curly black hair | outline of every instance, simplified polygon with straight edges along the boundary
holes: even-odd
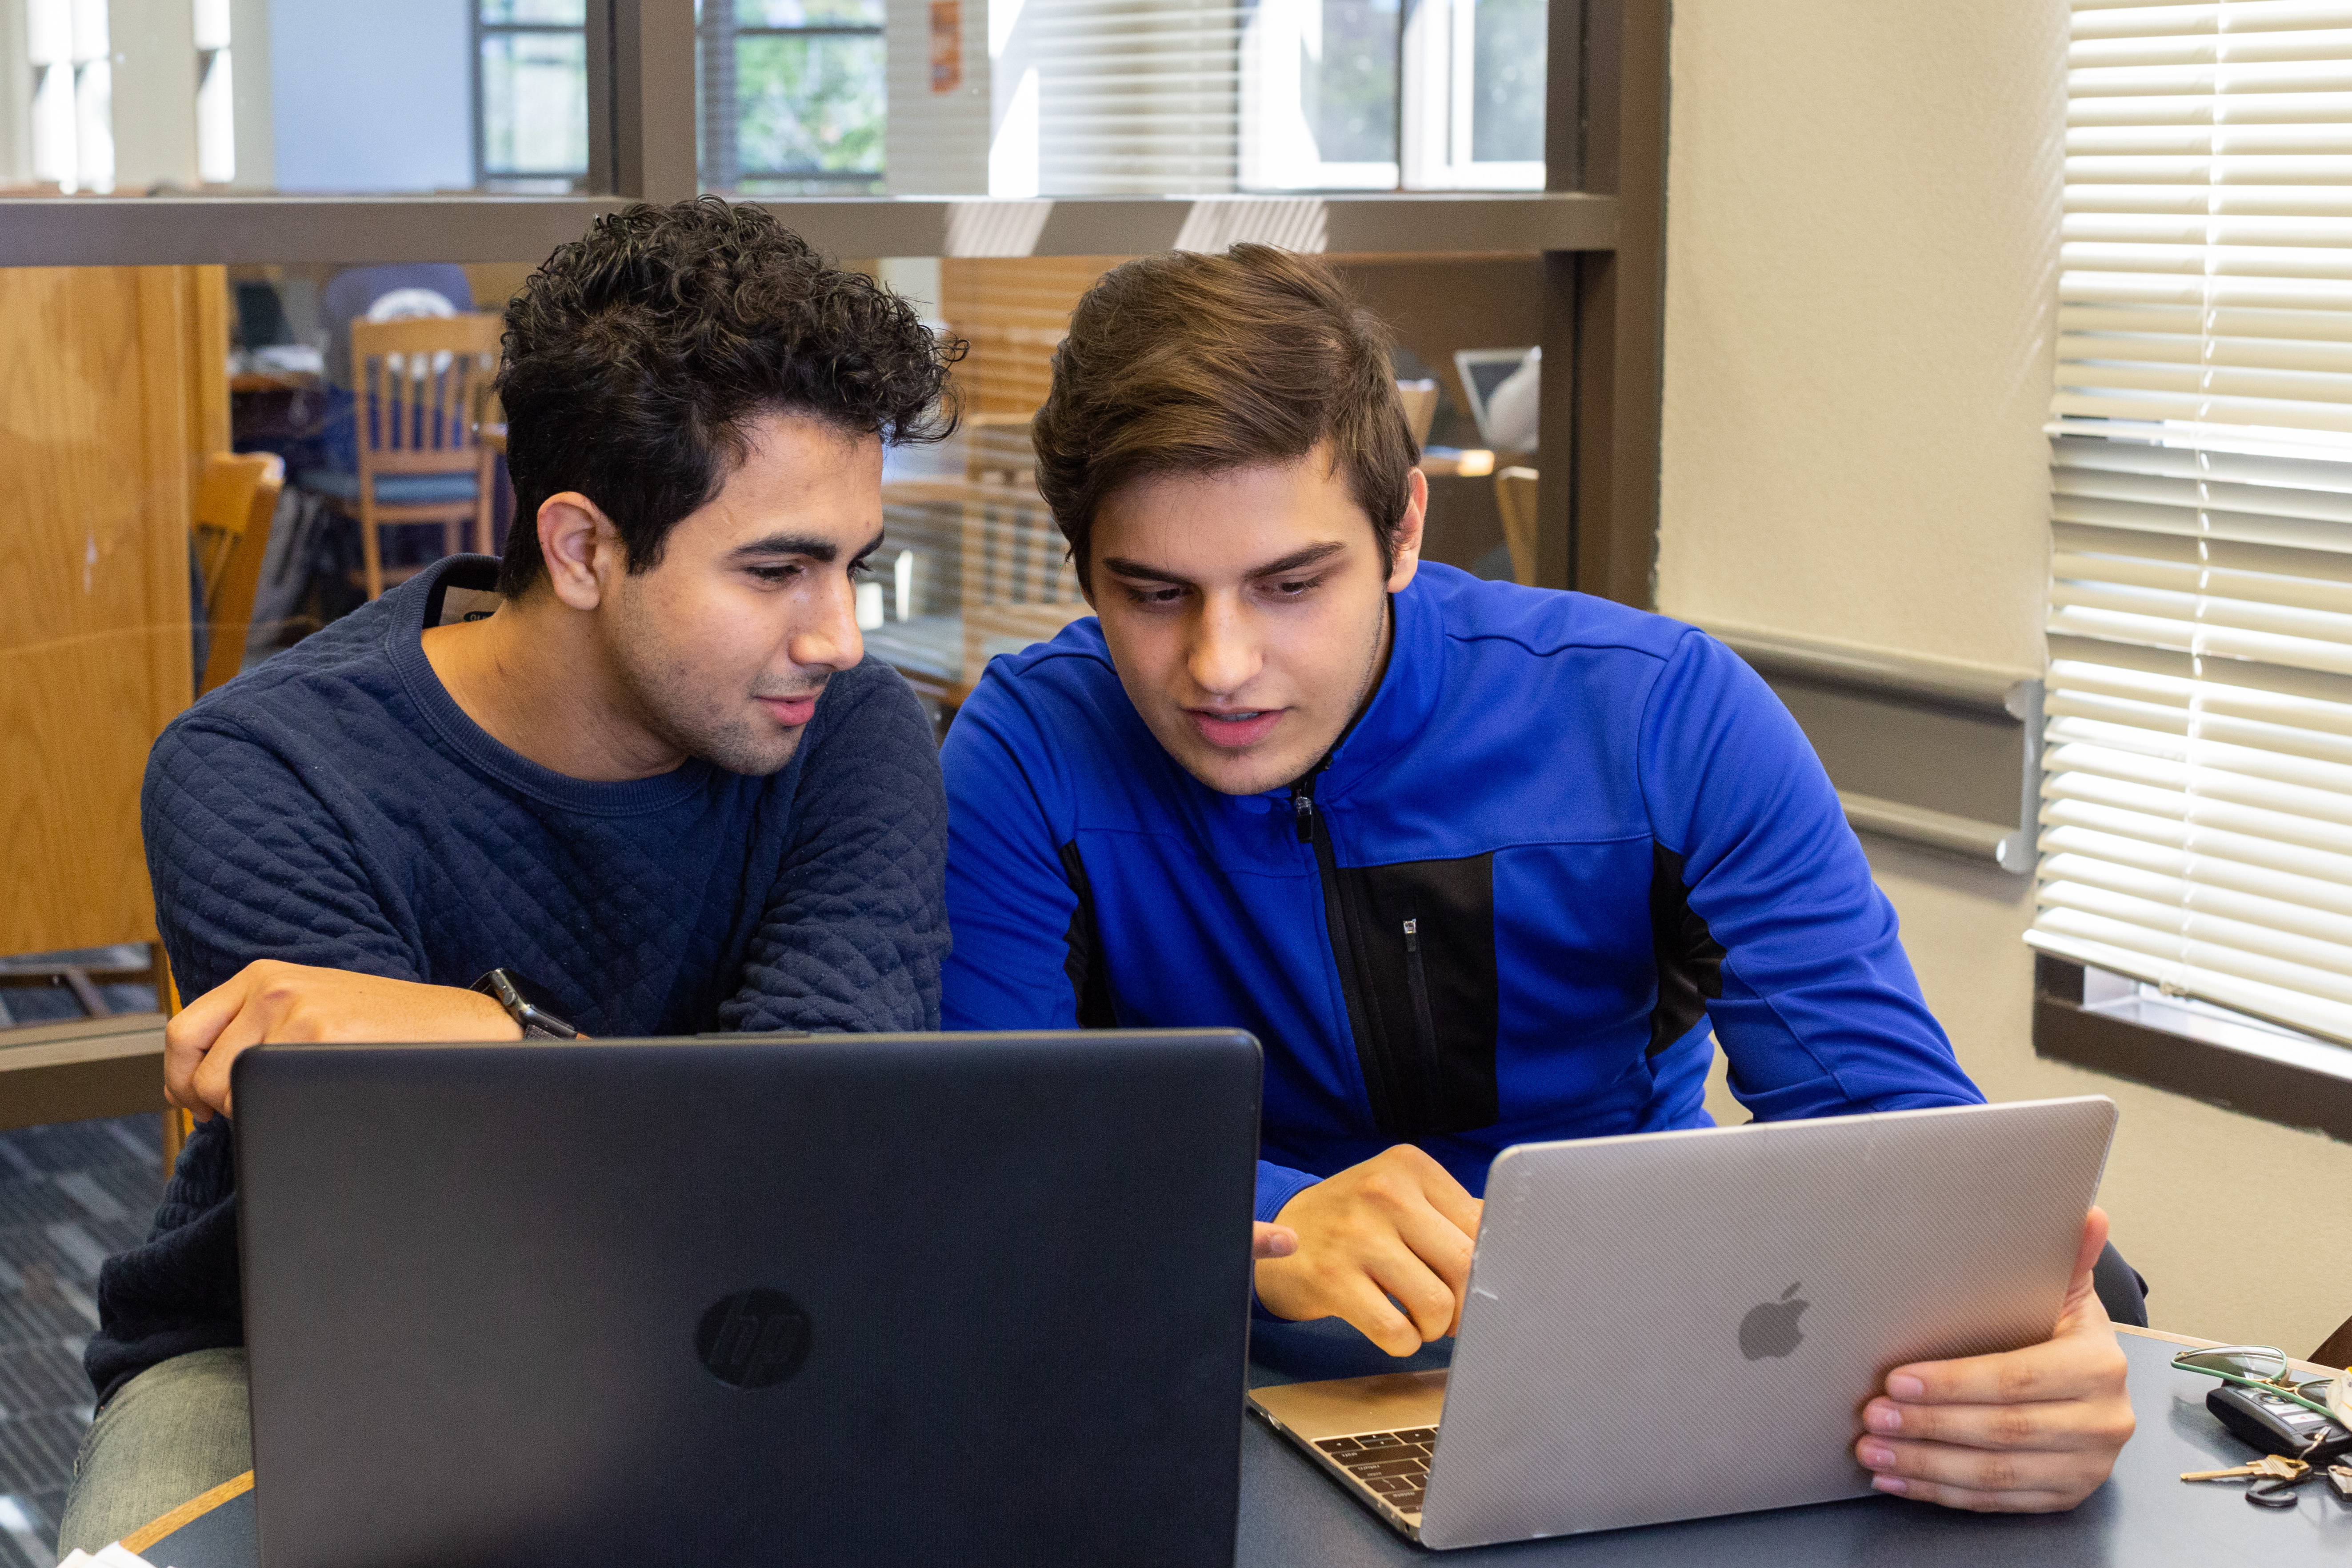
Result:
[[[573,489],[593,500],[619,531],[631,574],[657,566],[669,530],[715,496],[745,455],[744,422],[767,411],[807,412],[856,435],[878,434],[891,445],[937,441],[953,431],[957,408],[947,374],[965,345],[934,338],[911,304],[863,275],[833,267],[765,210],[706,196],[664,207],[640,204],[597,219],[583,238],[559,247],[507,307],[499,391],[505,409],[516,510],[501,564],[499,590],[509,598],[528,592],[546,573],[533,520],[549,496]]]

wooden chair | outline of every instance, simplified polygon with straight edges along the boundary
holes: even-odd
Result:
[[[1398,381],[1399,393],[1412,432],[1416,448],[1425,446],[1433,425],[1440,391],[1439,384],[1433,378],[1415,381]]]
[[[1514,580],[1523,585],[1536,585],[1536,507],[1538,470],[1513,466],[1496,474],[1497,505],[1512,563]]]
[[[192,522],[204,587],[205,617],[211,633],[208,659],[198,684],[198,694],[210,691],[239,673],[260,571],[284,478],[283,460],[273,453],[208,455],[198,487]]]
[[[478,420],[499,355],[501,318],[484,312],[374,322],[355,319],[351,327],[358,471],[346,488],[328,490],[331,503],[361,522],[364,588],[370,600],[381,595],[386,583],[379,530],[393,523],[439,522],[446,553],[459,550],[464,524],[472,519],[480,531],[483,502]]]

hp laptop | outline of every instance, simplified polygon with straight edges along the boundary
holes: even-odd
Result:
[[[2058,1315],[2115,1123],[2111,1100],[2090,1097],[1516,1146],[1494,1163],[1451,1369],[1259,1388],[1251,1405],[1402,1533],[1433,1548],[1501,1542],[1872,1495],[1868,1475],[1851,1457],[1861,1406],[1896,1364],[2017,1348],[2046,1339]]]
[[[1228,1568],[1235,1546],[1260,1055],[1242,1032],[1092,1032],[1040,1035],[861,1036],[446,1046],[262,1047],[235,1064],[240,1228],[262,1568],[495,1565],[1086,1563]]]

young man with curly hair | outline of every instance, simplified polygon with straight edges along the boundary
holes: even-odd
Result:
[[[1510,1143],[1704,1126],[1703,1083],[1719,1041],[1735,1093],[1761,1120],[1967,1104],[1980,1099],[1927,1009],[1834,791],[1788,713],[1735,655],[1692,627],[1594,598],[1481,581],[1420,558],[1426,490],[1384,342],[1320,262],[1247,245],[1224,255],[1150,257],[1110,271],[1077,306],[1034,430],[1038,474],[1096,616],[989,668],[949,735],[950,957],[942,1013],[950,1027],[1242,1026],[1265,1047],[1258,1220],[1291,1232],[1296,1249],[1256,1264],[1261,1310],[1280,1320],[1341,1319],[1391,1355],[1413,1354],[1458,1322],[1488,1163]],[[2095,1279],[2131,1314],[2137,1294],[2092,1210],[2064,1314],[2048,1342],[2009,1354],[1893,1368],[1854,1450],[1883,1490],[1972,1509],[2069,1508],[2104,1480],[2132,1423],[2119,1352]]]
[[[554,254],[509,307],[501,380],[517,510],[504,559],[451,557],[195,705],[156,743],[142,815],[162,934],[188,1005],[166,1028],[168,1095],[198,1118],[146,1245],[106,1264],[87,1363],[100,1402],[65,1513],[62,1547],[94,1549],[249,1467],[228,1069],[237,1052],[267,1041],[516,1038],[517,1018],[473,982],[500,969],[537,988],[546,1010],[593,1036],[677,1035],[719,1029],[906,1030],[938,1026],[945,808],[929,724],[902,679],[862,653],[853,581],[881,539],[883,446],[942,435],[943,349],[906,302],[822,260],[758,208],[703,201],[615,214]]]

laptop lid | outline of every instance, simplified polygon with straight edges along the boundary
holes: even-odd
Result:
[[[1851,1457],[1860,1407],[1895,1364],[2017,1348],[2046,1339],[2056,1319],[2108,1148],[2116,1110],[2104,1096],[1881,1114],[1513,1147],[1494,1163],[1420,1523],[1423,1542],[1450,1548],[1870,1495],[1867,1473]]]
[[[475,1046],[263,1047],[235,1064],[239,1202],[261,1564],[641,1564],[653,1562],[1030,1564],[1049,1561],[1223,1566],[1234,1553],[1260,1056],[1242,1032],[1087,1032],[1045,1035],[846,1036]]]
[[[1498,445],[1490,425],[1487,403],[1497,387],[1520,367],[1531,351],[1525,347],[1515,348],[1456,350],[1454,357],[1467,405],[1481,438],[1490,447]]]

